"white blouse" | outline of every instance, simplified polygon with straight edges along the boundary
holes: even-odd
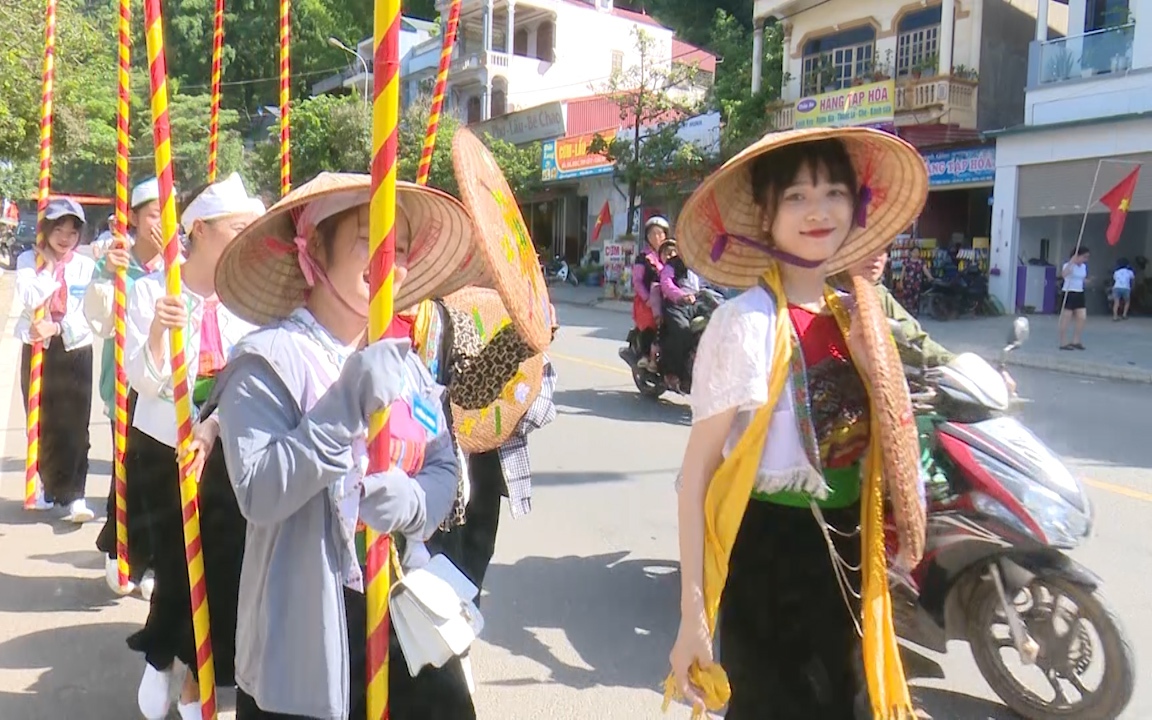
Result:
[[[93,340],[92,333],[83,312],[83,296],[91,280],[95,267],[94,260],[76,252],[64,268],[64,280],[68,287],[68,295],[66,312],[60,323],[61,337],[67,351],[92,345]],[[16,295],[23,307],[15,328],[15,337],[25,344],[32,344],[30,333],[33,311],[44,304],[58,289],[60,285],[53,272],[46,270],[36,271],[36,252],[31,250],[23,253],[17,258],[16,275]]]
[[[776,309],[774,300],[765,289],[755,287],[720,306],[714,313],[700,340],[694,365],[690,403],[695,423],[734,408],[738,410],[722,452],[725,458],[733,451],[757,410],[768,402],[768,375],[771,369],[776,329]],[[755,491],[769,494],[785,490],[808,492],[817,498],[826,497],[827,489],[821,471],[812,465],[804,449],[792,391],[792,379],[790,373],[770,421],[768,437],[762,452]]]
[[[132,425],[166,445],[176,447],[177,431],[173,394],[169,342],[165,340],[163,362],[157,367],[146,347],[157,300],[167,294],[164,271],[157,271],[139,279],[133,284],[127,300],[125,351],[125,369],[130,386],[138,392],[138,398]],[[188,309],[189,325],[184,335],[188,385],[190,394],[194,386],[199,365],[200,329],[203,316],[204,299],[184,286],[183,295]],[[238,341],[257,328],[232,314],[222,303],[216,307],[223,353],[227,358]]]

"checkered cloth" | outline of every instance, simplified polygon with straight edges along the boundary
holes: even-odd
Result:
[[[556,383],[556,372],[549,359],[545,357],[540,393],[519,423],[513,435],[498,449],[499,457],[507,489],[512,516],[520,517],[531,512],[531,468],[527,438],[529,433],[545,426],[556,418],[556,410],[553,399]]]

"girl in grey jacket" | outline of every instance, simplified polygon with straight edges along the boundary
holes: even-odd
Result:
[[[369,177],[323,174],[285,197],[234,243],[221,261],[216,283],[221,301],[234,312],[264,326],[238,344],[207,408],[218,419],[225,458],[239,505],[249,524],[239,594],[236,661],[237,720],[290,717],[336,720],[365,717],[365,597],[361,531],[365,526],[398,536],[408,566],[428,554],[415,551],[448,515],[456,498],[458,464],[442,405],[442,394],[404,338],[366,345]],[[465,262],[473,222],[458,201],[438,191],[402,183],[398,195],[396,307],[438,292]],[[411,677],[394,636],[390,647],[390,713],[395,720],[467,720],[476,716],[458,659]],[[391,470],[369,473],[367,459],[368,418],[391,407]],[[414,237],[425,265],[408,267],[406,250]]]

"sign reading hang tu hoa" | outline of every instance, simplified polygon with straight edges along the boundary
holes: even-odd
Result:
[[[801,99],[795,106],[794,127],[798,129],[833,126],[860,126],[892,123],[895,113],[895,85],[892,79],[848,88]]]

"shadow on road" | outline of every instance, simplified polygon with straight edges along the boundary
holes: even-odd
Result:
[[[28,559],[42,561],[59,565],[63,565],[83,570],[104,570],[104,555],[96,550],[83,550],[81,551],[70,551],[53,554],[31,555]]]
[[[26,467],[26,459],[23,457],[4,457],[0,462],[0,472],[7,473],[19,473],[22,478]],[[110,477],[112,472],[112,461],[93,457],[89,458],[89,476],[94,476],[101,475]]]
[[[944,689],[914,687],[912,693],[915,705],[926,712],[934,720],[949,720],[955,718],[964,718],[968,720],[1021,720],[1020,716],[1001,704]]]
[[[114,606],[117,601],[109,592],[103,577],[62,577],[22,576],[0,573],[0,612],[23,613],[66,612],[95,612],[101,609]],[[0,715],[5,718],[10,716]]]
[[[612,482],[621,482],[633,480],[646,476],[659,476],[667,478],[668,482],[669,492],[673,492],[673,483],[679,471],[678,467],[652,470],[619,472],[609,471],[534,472],[532,481],[534,486],[555,486]]]
[[[124,642],[126,637],[139,628],[135,624],[112,623],[91,625],[79,625],[36,632],[21,636],[0,645],[0,670],[45,671],[30,687],[20,692],[0,692],[0,717],[23,720],[61,720],[65,718],[84,718],[88,720],[120,720],[139,717],[135,689],[143,664],[142,657],[129,651]],[[12,582],[5,578],[0,584],[6,590]]]
[[[633,422],[671,423],[690,425],[691,413],[687,406],[663,400],[653,400],[642,396],[635,389],[625,390],[606,390],[591,388],[557,390],[554,394],[554,401],[560,414],[573,415],[592,415],[598,418]]]
[[[663,560],[624,560],[628,553],[622,552],[589,557],[569,556],[561,558],[526,557],[513,565],[491,565],[486,583],[488,594],[483,600],[486,621],[483,636],[485,641],[543,665],[551,672],[552,681],[578,690],[601,686],[656,689],[668,671],[668,656],[679,620],[679,578],[674,564]],[[531,630],[535,629],[561,629],[587,669],[562,662]]]

